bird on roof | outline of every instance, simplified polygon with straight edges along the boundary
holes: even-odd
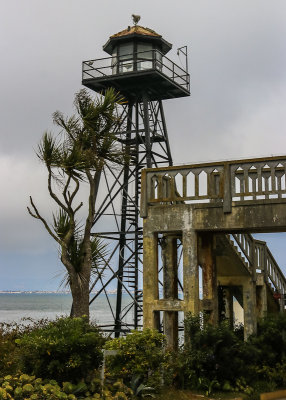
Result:
[[[136,26],[139,21],[140,21],[141,17],[142,16],[138,15],[132,14],[133,21],[135,26]]]

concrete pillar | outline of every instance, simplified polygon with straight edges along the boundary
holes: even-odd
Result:
[[[158,239],[157,234],[151,233],[145,233],[143,239],[143,268],[144,272],[143,277],[143,327],[146,328],[156,329],[158,326],[158,313],[154,313],[153,309],[153,305],[154,301],[159,299],[158,279]]]
[[[183,284],[184,292],[185,312],[190,312],[197,316],[200,310],[199,305],[200,302],[199,297],[199,285],[198,262],[198,240],[196,231],[192,230],[183,232],[183,238],[182,242],[183,246]]]
[[[215,236],[211,233],[207,232],[200,235],[200,239],[199,258],[202,269],[203,296],[202,306],[202,310],[208,315],[208,322],[215,324],[218,322],[218,310],[217,287],[217,278],[215,249]]]
[[[173,300],[178,299],[178,276],[177,253],[177,236],[165,235],[162,240],[162,252],[163,274],[163,298],[167,300]],[[178,346],[178,312],[172,311],[164,311],[164,333],[167,339],[167,346],[171,349],[176,349]]]
[[[263,318],[266,316],[267,312],[267,291],[266,284],[262,284],[264,285],[258,286],[256,288],[256,314],[258,318]]]
[[[252,279],[248,279],[243,284],[243,298],[244,320],[244,339],[246,340],[251,334],[256,333],[257,328],[256,305],[256,286]]]
[[[234,323],[233,301],[233,296],[232,292],[231,287],[224,287],[223,292],[224,292],[225,310],[225,317],[229,322],[230,327],[233,327]]]

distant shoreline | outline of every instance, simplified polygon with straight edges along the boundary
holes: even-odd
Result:
[[[69,291],[33,291],[27,290],[23,291],[15,290],[0,290],[0,294],[71,294],[71,292]],[[116,294],[116,290],[111,290],[106,292],[109,294]],[[92,294],[96,294],[97,292],[95,291],[93,292],[90,293]]]
[[[70,294],[70,291],[33,291],[25,290],[27,291],[9,290],[0,290],[0,294],[38,294],[36,293],[43,294]]]

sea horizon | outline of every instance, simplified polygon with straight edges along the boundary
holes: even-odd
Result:
[[[0,291],[0,323],[30,323],[24,321],[46,319],[53,320],[59,317],[66,317],[70,315],[72,300],[72,294],[68,291]],[[113,325],[114,319],[108,303],[115,309],[116,301],[116,291],[109,292],[107,300],[105,293],[99,294],[95,302],[90,305],[90,320],[100,325]],[[129,295],[123,293],[122,300],[123,309],[130,301]],[[124,319],[125,324],[131,322],[132,316],[130,315]]]

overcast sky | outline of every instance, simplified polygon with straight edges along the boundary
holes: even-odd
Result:
[[[169,57],[179,64],[175,50],[182,45],[188,45],[192,96],[188,98],[169,100],[164,104],[174,164],[235,158],[268,156],[286,153],[286,0],[179,0],[175,1],[157,0],[104,0],[0,0],[0,50],[1,54],[0,75],[1,84],[0,97],[1,128],[0,141],[0,175],[1,179],[0,218],[0,290],[49,290],[57,289],[63,267],[58,259],[57,248],[41,225],[27,214],[26,207],[31,193],[40,208],[47,216],[51,208],[47,199],[45,171],[36,158],[34,151],[45,129],[54,129],[51,122],[51,115],[56,109],[71,114],[74,93],[81,89],[81,61],[105,56],[102,46],[110,36],[132,24],[131,13],[142,15],[140,25],[154,29],[174,45]],[[269,246],[282,268],[286,273],[285,244],[286,234],[261,236],[269,239]]]

